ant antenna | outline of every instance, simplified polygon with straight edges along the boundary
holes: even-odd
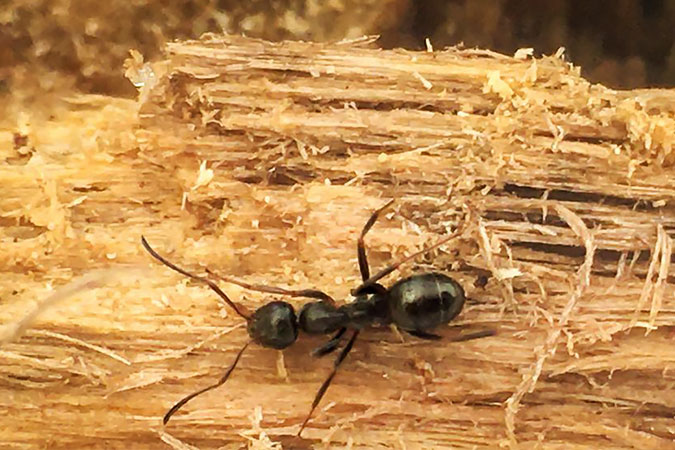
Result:
[[[240,316],[249,322],[250,317],[248,314],[242,311],[242,307],[236,305],[214,282],[204,277],[196,275],[185,270],[170,262],[159,254],[153,249],[150,246],[144,236],[141,236],[141,243],[148,253],[154,258],[171,269],[187,277],[205,283],[228,305]]]
[[[359,269],[362,276],[362,280],[365,282],[370,276],[369,266],[368,264],[364,241],[365,236],[372,227],[382,212],[394,203],[395,199],[391,199],[385,204],[373,212],[363,228],[357,242],[357,249]]]
[[[327,302],[332,305],[335,305],[335,300],[330,296],[322,291],[314,289],[308,289],[292,290],[268,285],[250,284],[233,277],[220,275],[207,268],[206,271],[210,276],[225,282],[234,284],[247,289],[260,292],[284,295],[294,297],[315,298]]]
[[[178,402],[167,412],[163,418],[163,423],[165,426],[175,412],[176,412],[189,401],[198,396],[222,385],[226,382],[238,363],[243,353],[252,341],[248,341],[238,353],[230,367],[228,369],[218,382],[191,394],[182,399]]]

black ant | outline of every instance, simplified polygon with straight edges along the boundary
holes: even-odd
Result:
[[[297,316],[292,305],[283,301],[271,301],[250,314],[231,300],[211,279],[193,274],[171,263],[152,249],[144,237],[140,241],[149,254],[163,264],[177,272],[208,285],[228,305],[240,316],[247,321],[247,329],[250,339],[237,354],[233,362],[218,382],[187,396],[174,405],[164,416],[163,423],[167,423],[174,413],[193,398],[224,384],[232,373],[246,348],[253,342],[267,348],[284,349],[296,342],[299,329],[308,334],[334,334],[330,340],[313,351],[313,356],[324,356],[337,349],[347,331],[351,330],[351,336],[335,360],[333,369],[315,395],[311,408],[297,435],[301,434],[317,406],[327,390],[339,367],[351,350],[361,330],[367,326],[392,324],[412,335],[423,339],[436,340],[442,337],[429,331],[449,322],[459,314],[465,302],[465,293],[460,284],[444,274],[434,272],[414,275],[398,281],[388,289],[377,282],[395,270],[402,264],[445,243],[458,235],[457,231],[433,245],[409,256],[371,276],[364,243],[364,238],[383,210],[392,204],[393,199],[372,214],[361,232],[357,245],[359,267],[363,283],[350,292],[356,299],[352,302],[337,307],[333,298],[320,290],[311,289],[293,290],[263,285],[252,285],[230,277],[217,275],[206,268],[210,276],[251,290],[294,297],[312,298],[318,300],[304,305]],[[451,341],[464,341],[495,335],[494,330],[485,330],[456,337]]]

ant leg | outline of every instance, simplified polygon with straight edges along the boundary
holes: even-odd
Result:
[[[341,339],[347,328],[341,328],[328,342],[314,349],[311,353],[313,357],[321,357],[333,352],[337,348],[342,339]],[[386,293],[388,289],[377,283],[366,286],[358,295],[381,295]]]
[[[198,276],[183,269],[172,263],[160,255],[152,248],[150,246],[144,236],[141,236],[141,242],[146,251],[155,259],[171,269],[187,277],[204,283],[210,287],[216,294],[240,316],[248,321],[249,320],[249,316],[242,307],[236,304],[212,281],[204,277]]]
[[[358,262],[362,280],[365,281],[370,277],[370,273],[364,241],[364,237],[372,227],[378,218],[381,212],[388,207],[394,202],[394,198],[380,208],[374,211],[364,226],[357,243]]]
[[[315,397],[310,410],[297,435],[299,437],[310,419],[314,410],[321,400],[327,390],[339,367],[351,350],[359,334],[359,330],[355,330],[345,347],[343,348],[335,362],[333,370],[326,379],[318,391]]]
[[[219,275],[207,268],[206,272],[210,275],[222,281],[234,284],[250,290],[274,294],[287,295],[293,297],[301,297],[318,299],[327,302],[332,305],[335,305],[335,300],[329,295],[319,290],[313,289],[291,290],[273,286],[263,285],[253,285],[232,277]]]
[[[326,355],[334,351],[338,346],[341,341],[343,336],[347,329],[342,327],[329,341],[322,345],[316,348],[311,352],[312,356],[317,357],[321,357]]]
[[[497,334],[496,330],[484,330],[476,332],[458,336],[454,338],[449,339],[450,342],[462,342],[481,338],[486,337],[494,336]]]
[[[495,330],[483,330],[476,332],[458,336],[448,339],[449,342],[463,342],[480,338],[493,336],[497,334]],[[426,332],[422,330],[404,330],[409,334],[416,337],[427,340],[439,340],[443,338],[443,336],[431,333]]]
[[[171,408],[165,415],[163,419],[163,423],[165,426],[172,416],[177,411],[188,402],[194,398],[206,392],[216,388],[225,383],[235,368],[241,357],[244,351],[252,341],[249,341],[244,345],[235,358],[235,360],[218,382],[212,385],[191,394],[182,399]]]
[[[403,330],[405,331],[412,336],[427,340],[438,340],[442,339],[442,336],[436,334],[430,333],[420,330]]]

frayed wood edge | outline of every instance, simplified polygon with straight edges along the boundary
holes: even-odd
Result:
[[[283,379],[284,381],[289,382],[288,373],[285,363],[284,355],[283,351],[278,351],[277,354],[276,366],[277,372],[278,377]]]
[[[641,294],[634,311],[633,316],[630,322],[629,328],[635,327],[640,317],[640,311],[645,308],[648,299],[653,289],[653,278],[660,260],[660,256],[663,245],[663,235],[660,231],[661,227],[657,231],[657,237],[656,242],[652,251],[652,255]]]
[[[514,294],[512,278],[501,276],[504,269],[498,268],[493,257],[493,242],[496,242],[499,247],[507,247],[502,241],[493,236],[492,240],[488,235],[487,230],[482,220],[483,219],[479,219],[478,224],[478,237],[477,242],[479,249],[488,269],[491,273],[499,282],[500,289],[502,294],[507,300],[503,305],[500,314],[504,313],[506,306],[508,302],[515,311],[517,304]],[[515,269],[513,266],[508,269]]]
[[[661,308],[668,275],[670,270],[672,250],[672,239],[670,238],[661,224],[658,225],[657,235],[661,238],[662,244],[660,251],[661,257],[658,277],[653,289],[654,292],[649,315],[649,326],[644,334],[648,334],[651,330],[656,328],[655,325],[656,318]]]
[[[555,354],[558,340],[565,327],[578,300],[583,294],[590,284],[590,277],[596,249],[593,236],[579,216],[567,208],[561,205],[554,205],[557,212],[567,223],[576,235],[582,240],[586,250],[585,260],[577,272],[578,282],[575,290],[570,297],[558,320],[558,324],[551,329],[544,344],[536,349],[537,359],[524,376],[522,381],[516,390],[505,403],[505,423],[508,441],[506,444],[512,449],[518,448],[518,442],[515,435],[515,418],[521,401],[525,394],[533,392],[535,388],[537,381],[541,374],[544,363],[547,359]]]
[[[672,250],[672,240],[660,223],[657,227],[657,237],[656,242],[652,251],[652,255],[641,294],[628,327],[628,329],[639,326],[646,328],[645,334],[656,328],[655,324],[658,313],[661,308],[668,275],[670,270]],[[649,322],[645,323],[639,320],[642,310],[646,308],[647,301],[651,295],[651,304],[649,314]],[[652,281],[656,273],[657,277],[656,282]]]
[[[131,362],[125,358],[109,349],[93,344],[88,343],[82,340],[58,333],[45,330],[32,330],[30,334],[34,335],[51,337],[57,339],[76,345],[89,349],[109,357],[130,367]]]
[[[156,430],[161,440],[175,450],[199,450],[199,448],[188,444],[178,439],[166,432],[162,430]]]
[[[50,296],[35,307],[19,321],[5,325],[4,329],[0,333],[0,345],[6,344],[14,341],[23,335],[25,332],[38,317],[48,309],[60,302],[85,291],[102,287],[112,281],[120,278],[124,275],[139,277],[139,269],[144,272],[145,268],[133,267],[120,267],[104,269],[90,272],[59,288]]]
[[[241,328],[246,324],[242,323],[237,325],[220,330],[195,344],[186,347],[180,350],[175,350],[163,351],[148,356],[141,355],[133,360],[133,363],[154,362],[170,359],[177,359],[185,356],[197,349],[228,334],[237,329]],[[149,386],[163,381],[167,376],[166,370],[162,369],[142,369],[126,377],[120,385],[109,392],[105,396],[106,398],[114,394],[122,392]]]
[[[373,419],[384,414],[391,413],[392,409],[390,405],[385,406],[379,405],[370,405],[364,412],[354,413],[349,417],[338,420],[335,424],[330,427],[321,439],[321,443],[327,448],[333,448],[332,443],[336,436],[340,432],[345,432],[356,423],[365,419]],[[333,401],[330,404],[323,408],[321,412],[324,413],[336,405]],[[347,436],[347,446],[348,448],[351,439],[353,444],[353,439],[351,436]],[[400,428],[398,431],[400,441]],[[396,408],[400,410],[400,405]]]
[[[243,322],[236,325],[219,330],[207,337],[192,345],[190,345],[178,350],[163,350],[147,355],[140,355],[133,359],[133,363],[141,363],[154,362],[172,359],[178,359],[183,357],[204,346],[209,343],[214,341],[236,330],[244,327],[247,323]]]
[[[277,442],[271,439],[261,425],[263,420],[262,406],[257,406],[249,417],[251,424],[251,429],[238,434],[248,441],[248,450],[282,450],[283,448],[280,442]]]

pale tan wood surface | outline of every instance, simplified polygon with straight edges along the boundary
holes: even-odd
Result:
[[[78,293],[51,306],[23,335],[0,347],[0,439],[8,446],[62,448],[91,447],[176,448],[303,447],[414,448],[673,448],[675,404],[673,385],[675,302],[670,274],[674,188],[672,141],[675,128],[675,92],[666,90],[619,92],[588,83],[561,58],[512,58],[483,51],[454,49],[432,52],[377,51],[366,41],[334,44],[272,43],[236,37],[207,37],[201,41],[168,44],[166,60],[150,66],[132,63],[129,74],[137,82],[152,70],[158,83],[142,88],[139,102],[102,97],[73,97],[44,113],[25,111],[5,120],[2,132],[2,164],[0,318],[7,341],[13,325],[39,303],[85,275]],[[256,283],[319,288],[346,302],[358,279],[355,240],[371,211],[394,197],[392,212],[375,225],[366,242],[374,270],[446,235],[460,223],[467,224],[460,239],[402,269],[404,274],[435,269],[459,279],[471,300],[452,329],[440,330],[448,338],[461,329],[497,328],[498,336],[465,343],[425,342],[384,329],[365,332],[346,361],[301,440],[293,438],[332,362],[307,355],[322,339],[306,337],[284,353],[253,347],[243,356],[240,366],[225,386],[190,403],[163,429],[161,417],[177,399],[218,379],[247,337],[240,318],[217,302],[212,292],[152,262],[139,243],[142,233],[162,253],[193,271],[203,266]],[[230,297],[252,309],[271,298],[223,284]]]

